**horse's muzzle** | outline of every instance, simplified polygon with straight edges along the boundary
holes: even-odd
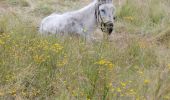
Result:
[[[106,32],[110,35],[112,33],[113,29],[114,26],[112,22],[107,22],[109,23],[104,23],[104,25]]]

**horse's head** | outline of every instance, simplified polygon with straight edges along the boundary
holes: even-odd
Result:
[[[115,8],[113,4],[112,0],[98,0],[97,3],[98,1],[96,8],[96,16],[98,24],[100,24],[100,27],[102,31],[108,33],[110,35],[112,32],[114,28],[115,11]]]

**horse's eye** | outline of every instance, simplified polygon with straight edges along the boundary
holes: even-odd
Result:
[[[105,10],[103,9],[100,11],[103,13],[105,13]]]
[[[113,17],[113,20],[116,20],[116,17]]]

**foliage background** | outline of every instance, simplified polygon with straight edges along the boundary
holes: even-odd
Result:
[[[74,37],[56,37],[52,36],[44,37],[38,35],[37,28],[42,18],[54,12],[62,13],[63,12],[78,9],[88,4],[91,0],[30,0],[1,0],[0,3],[0,99],[9,100],[13,99],[20,100],[48,99],[57,100],[127,100],[170,100],[170,0],[114,0],[114,3],[117,9],[116,15],[117,19],[115,23],[115,32],[111,37],[111,42],[104,39],[102,41],[103,34],[99,31],[95,32],[95,36],[99,39],[100,42],[95,42],[89,45],[80,38]]]

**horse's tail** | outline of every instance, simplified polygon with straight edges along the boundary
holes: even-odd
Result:
[[[43,23],[41,23],[40,26],[37,27],[37,28],[39,32],[39,34],[43,34],[44,30],[43,32],[44,27],[43,29]]]
[[[39,31],[40,30],[40,26],[38,26],[35,28]]]

